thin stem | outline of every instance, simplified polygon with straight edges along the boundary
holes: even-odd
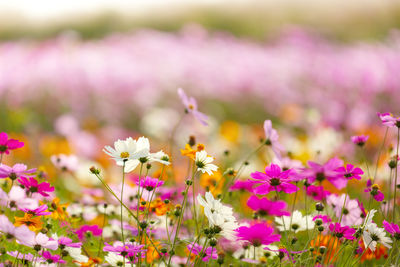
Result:
[[[393,214],[392,221],[395,222],[396,210],[396,203],[397,187],[398,169],[398,160],[399,150],[400,132],[400,127],[398,127],[397,136],[397,144],[395,160],[396,164],[395,171],[395,176],[394,191],[393,208]]]
[[[376,178],[378,166],[381,154],[382,151],[385,144],[386,138],[387,140],[388,128],[390,127],[386,127],[386,129],[382,144],[378,152],[377,160],[374,173],[373,183],[374,183]]]
[[[140,223],[139,212],[141,199],[140,194],[141,178],[143,166],[143,163],[141,163],[140,168],[139,174],[139,178],[137,194],[137,206],[136,208],[137,212],[137,216],[136,214],[138,221],[137,227],[138,233],[138,238],[140,238]]]
[[[123,245],[125,246],[124,230],[123,225],[123,208],[122,204],[120,208],[121,216],[120,215],[121,232]],[[125,179],[125,166],[126,162],[124,159],[123,163],[122,172],[122,179],[121,196],[121,200],[123,200],[124,183]],[[125,261],[125,257],[124,256],[124,261]],[[124,263],[125,266],[125,262]]]

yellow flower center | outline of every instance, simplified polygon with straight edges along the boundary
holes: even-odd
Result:
[[[127,152],[122,152],[120,155],[121,158],[129,158],[129,153]]]
[[[192,110],[194,109],[194,106],[191,104],[189,104],[188,107],[191,111]]]
[[[375,184],[373,184],[372,187],[374,189],[379,189],[379,185]]]

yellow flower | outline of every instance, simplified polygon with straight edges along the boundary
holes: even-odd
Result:
[[[208,188],[211,193],[215,196],[221,193],[224,185],[224,180],[225,180],[222,175],[219,171],[215,172],[214,171],[213,175],[209,175],[206,173],[200,176],[200,185],[205,188],[207,189]]]
[[[51,205],[52,211],[53,209],[51,216],[53,219],[58,220],[58,219],[63,221],[67,219],[68,214],[66,210],[69,204],[68,203],[62,204],[60,204],[60,199],[56,197],[52,202]]]
[[[228,120],[228,121],[223,122],[221,126],[219,131],[221,136],[227,140],[234,143],[238,141],[240,134],[240,127],[238,123],[237,122]]]
[[[189,144],[186,144],[185,147],[185,149],[181,149],[181,154],[190,158],[193,160],[195,159],[196,152],[198,152],[204,150],[205,146],[202,144],[198,144],[196,148],[197,149],[193,149]]]
[[[31,214],[26,213],[25,212],[24,217],[15,217],[15,221],[14,225],[18,227],[19,226],[26,225],[29,229],[33,231],[37,231],[41,230],[43,224],[40,217],[34,216]]]

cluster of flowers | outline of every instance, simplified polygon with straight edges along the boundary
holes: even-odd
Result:
[[[202,27],[188,26],[178,33],[171,33],[143,30],[130,34],[114,34],[99,40],[80,40],[77,36],[68,34],[42,42],[26,41],[7,42],[0,45],[0,73],[0,95],[14,106],[30,104],[35,100],[53,110],[58,108],[52,104],[62,102],[76,114],[91,114],[113,123],[129,115],[136,114],[140,117],[171,94],[175,89],[172,85],[185,84],[194,93],[200,91],[202,96],[223,101],[243,100],[244,95],[260,100],[259,104],[272,114],[278,116],[286,112],[305,115],[299,117],[300,122],[309,113],[301,108],[308,106],[321,112],[323,120],[337,126],[347,126],[352,128],[371,123],[375,111],[385,108],[394,110],[400,99],[397,93],[400,82],[397,73],[400,61],[398,32],[379,43],[338,44],[306,33],[299,29],[292,29],[282,33],[279,39],[267,44],[241,40],[225,33],[209,35]],[[138,107],[132,113],[126,112],[134,107]],[[107,101],[95,101],[98,99],[107,99]],[[21,67],[24,73],[21,77]]]
[[[176,177],[179,164],[171,155],[174,146],[172,137],[168,155],[162,151],[151,152],[149,139],[142,137],[114,141],[114,146],[105,146],[103,150],[114,162],[119,172],[110,174],[93,165],[88,171],[101,183],[95,188],[86,187],[77,194],[79,201],[61,204],[60,199],[72,200],[73,190],[66,188],[39,169],[31,169],[20,163],[9,166],[4,163],[12,150],[23,148],[24,143],[11,138],[5,133],[0,133],[0,177],[4,182],[0,191],[1,214],[0,219],[0,266],[108,266],[178,266],[227,265],[334,266],[363,264],[367,261],[381,265],[398,265],[400,256],[398,245],[400,238],[398,199],[398,162],[399,140],[395,146],[396,155],[388,160],[390,171],[389,184],[378,185],[377,173],[371,174],[368,161],[364,161],[368,178],[362,169],[337,157],[333,157],[324,163],[309,161],[305,164],[289,157],[269,119],[264,124],[264,135],[259,145],[236,168],[228,161],[217,166],[203,144],[197,144],[193,136],[181,151],[188,163],[186,178]],[[184,112],[207,126],[207,116],[199,111],[196,100],[188,96],[179,88],[178,93],[184,106]],[[60,171],[75,175],[76,156],[54,155],[51,160]],[[377,113],[388,133],[395,129],[400,140],[400,118],[388,113]],[[244,169],[249,168],[252,157],[266,150],[273,160],[266,159],[263,173],[252,168],[248,177]],[[364,152],[369,136],[359,135],[351,137],[352,144]],[[352,194],[360,195],[360,187],[364,187],[364,197],[351,198]],[[199,178],[204,175],[208,177],[206,186],[202,186]],[[119,182],[115,184],[108,176],[118,177]]]

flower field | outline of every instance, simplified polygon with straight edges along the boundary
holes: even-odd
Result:
[[[270,40],[263,42],[236,37],[225,32],[210,32],[198,25],[189,25],[180,31],[170,33],[147,29],[125,34],[114,33],[98,40],[84,40],[70,32],[45,40],[14,40],[0,42],[0,266],[359,266],[400,266],[399,156],[400,134],[400,35],[395,30],[382,41],[341,43],[298,27],[291,27]]]

